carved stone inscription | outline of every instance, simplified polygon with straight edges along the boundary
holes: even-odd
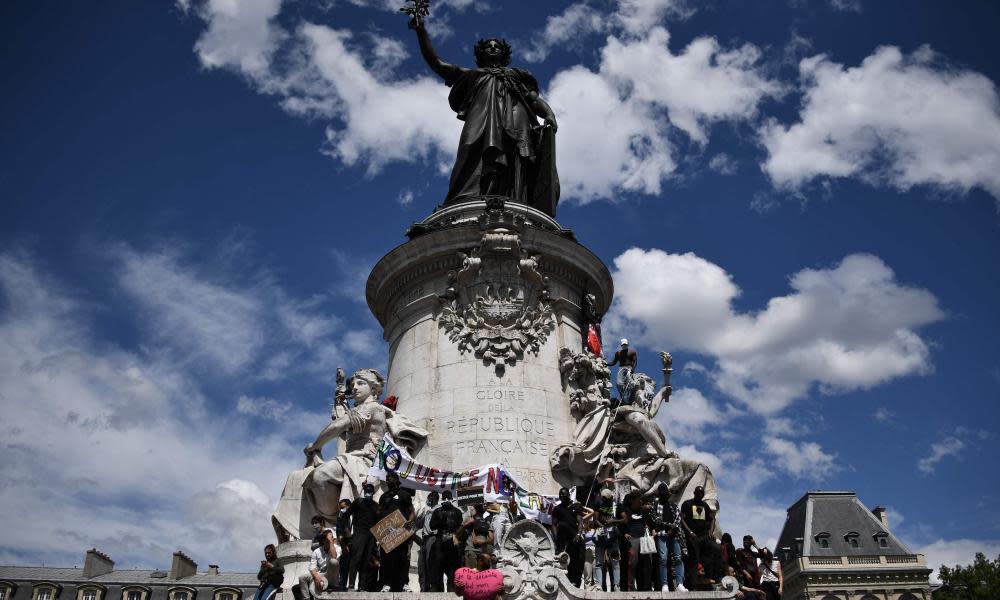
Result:
[[[455,414],[440,418],[440,433],[451,441],[453,456],[462,457],[464,462],[477,463],[502,462],[522,485],[538,485],[548,483],[550,479],[547,469],[530,468],[539,463],[544,464],[552,450],[559,444],[555,419],[543,414],[534,414],[540,409],[544,410],[540,394],[535,390],[504,386],[489,386],[463,390],[464,400]]]

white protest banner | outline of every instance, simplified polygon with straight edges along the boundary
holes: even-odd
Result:
[[[509,490],[513,490],[521,511],[527,518],[548,522],[548,510],[558,501],[556,496],[544,496],[530,491],[520,485],[500,463],[489,464],[457,472],[426,466],[415,461],[405,449],[395,444],[387,433],[378,447],[369,475],[384,481],[388,472],[395,472],[404,487],[428,491],[438,491],[451,490],[454,494],[461,488],[479,487],[483,489],[483,501],[507,503],[509,496]]]

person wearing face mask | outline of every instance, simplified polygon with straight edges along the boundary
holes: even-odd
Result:
[[[441,506],[431,514],[430,527],[435,533],[435,541],[430,555],[432,559],[430,563],[428,587],[430,591],[440,592],[444,590],[443,579],[447,577],[447,591],[454,591],[454,575],[456,570],[461,564],[462,554],[461,547],[454,535],[461,525],[463,518],[461,510],[452,504],[452,494],[451,490],[445,490],[442,494]]]
[[[394,472],[389,472],[386,478],[386,482],[388,489],[381,497],[379,503],[379,517],[384,518],[398,510],[405,519],[405,527],[412,531],[414,527],[415,513],[410,493],[402,487],[398,475]],[[392,592],[402,592],[408,580],[410,540],[408,539],[389,552],[383,552],[380,563],[387,584]]]
[[[340,564],[343,566],[340,570],[340,590],[343,591],[354,587],[354,579],[350,578],[349,566],[350,562],[350,546],[352,537],[351,524],[351,518],[347,516],[347,512],[352,503],[350,499],[343,499],[339,505],[339,512],[336,522],[336,533],[339,546],[341,549],[341,557]]]
[[[415,537],[418,548],[418,580],[421,591],[428,591],[428,555],[434,543],[434,533],[430,526],[431,516],[438,507],[439,495],[437,491],[432,491],[427,495],[426,503],[417,509],[415,522],[416,532]]]
[[[352,521],[352,535],[350,551],[351,556],[349,580],[353,581],[357,577],[359,591],[377,591],[377,571],[372,567],[371,556],[377,554],[377,543],[370,530],[380,519],[379,506],[374,500],[374,486],[366,481],[362,486],[363,496],[352,503],[342,515]]]

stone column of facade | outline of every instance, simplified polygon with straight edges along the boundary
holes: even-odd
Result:
[[[505,465],[522,486],[539,493],[554,494],[561,484],[553,478],[549,461],[553,448],[572,441],[574,422],[559,371],[559,348],[581,348],[584,325],[581,305],[585,293],[594,294],[596,309],[602,314],[610,304],[613,292],[611,276],[604,263],[549,217],[529,207],[488,199],[442,209],[410,230],[411,240],[389,252],[374,268],[367,283],[367,300],[390,345],[387,390],[398,398],[398,410],[429,431],[427,442],[415,457],[425,464],[456,471],[496,461]]]

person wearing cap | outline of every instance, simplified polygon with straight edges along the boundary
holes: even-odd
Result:
[[[316,594],[335,589],[339,584],[339,556],[336,545],[335,531],[330,528],[325,528],[322,532],[322,544],[312,552],[308,572],[299,576],[299,585],[300,593],[304,596],[310,592],[309,586],[311,582]]]
[[[377,591],[377,571],[373,568],[371,559],[373,555],[377,555],[377,543],[370,530],[379,520],[379,506],[374,500],[374,487],[369,481],[362,484],[363,496],[353,502],[343,515],[352,520],[352,535],[350,551],[350,581],[357,579],[359,591]]]
[[[618,390],[620,401],[626,404],[631,403],[634,385],[632,379],[633,372],[637,365],[637,354],[635,350],[629,347],[629,341],[625,338],[620,339],[620,348],[615,354],[612,361],[608,365],[609,368],[618,364],[619,369],[616,375],[616,386]]]
[[[492,523],[494,534],[494,548],[495,556],[499,557],[503,540],[512,526],[525,518],[518,505],[516,490],[512,488],[509,492],[509,497],[508,501],[494,517]]]

